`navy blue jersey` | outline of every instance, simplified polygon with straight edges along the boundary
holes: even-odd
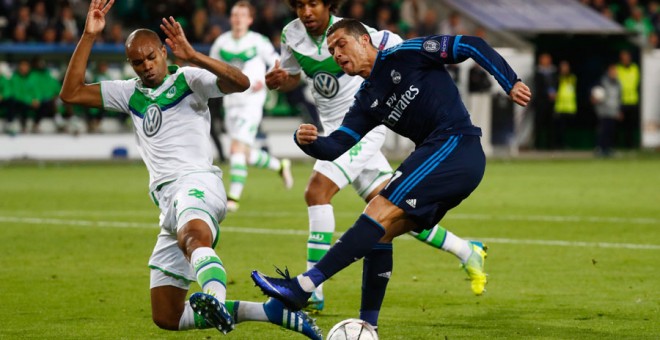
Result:
[[[363,83],[355,98],[354,102],[339,128],[327,137],[320,137],[312,144],[300,146],[303,151],[318,159],[333,160],[355,145],[366,133],[382,123],[395,132],[410,139],[418,146],[432,138],[446,138],[452,135],[481,135],[481,130],[473,125],[454,82],[444,65],[459,63],[470,57],[493,76],[508,95],[519,78],[500,54],[480,38],[469,36],[440,36],[436,35],[408,40],[392,48],[379,52],[370,75]]]

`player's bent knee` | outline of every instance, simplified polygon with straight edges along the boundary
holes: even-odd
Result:
[[[307,206],[330,204],[331,200],[334,195],[327,192],[317,187],[312,187],[308,186],[305,191],[304,196]]]
[[[153,314],[152,319],[155,325],[162,329],[167,330],[178,330],[179,328],[179,319],[174,319],[163,315],[159,315]]]
[[[152,288],[150,293],[151,297],[151,304],[152,320],[156,326],[162,329],[171,330],[178,330],[180,321],[185,309],[185,300],[189,285],[186,281],[171,277],[157,270],[152,270],[151,281]],[[160,285],[166,283],[168,285]],[[152,285],[159,285],[154,287]]]
[[[305,200],[308,206],[329,204],[334,196],[339,190],[338,186],[328,178],[318,173],[314,173],[310,179],[304,194]]]

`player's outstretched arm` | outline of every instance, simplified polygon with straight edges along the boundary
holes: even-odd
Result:
[[[472,59],[493,76],[505,92],[510,95],[511,91],[516,83],[520,82],[518,76],[505,59],[484,40],[481,38],[473,36],[456,36],[453,42],[453,46],[452,50],[457,52],[453,57],[456,62],[462,62],[468,58]]]
[[[525,107],[530,102],[532,93],[528,86],[521,81],[517,81],[514,85],[509,95],[513,102],[521,106]]]
[[[326,137],[318,136],[317,128],[313,125],[309,124],[302,124],[294,135],[295,141],[299,148],[308,155],[317,159],[331,161],[336,159],[356,144],[362,137],[356,137],[356,133],[343,126],[336,130]]]
[[[85,74],[89,56],[97,35],[102,32],[105,26],[105,16],[108,12],[114,3],[114,0],[92,0],[88,12],[84,30],[80,40],[71,58],[66,71],[62,87],[60,93],[60,97],[65,103],[96,107],[102,107],[102,98],[99,84],[85,84]]]
[[[160,27],[167,36],[165,41],[172,51],[175,56],[185,61],[190,62],[211,72],[217,77],[217,84],[220,90],[226,94],[246,91],[250,86],[250,80],[237,68],[221,61],[214,59],[195,50],[188,41],[180,24],[171,16],[168,18],[163,18]]]

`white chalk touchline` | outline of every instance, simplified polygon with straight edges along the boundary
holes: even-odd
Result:
[[[486,243],[503,244],[527,244],[549,246],[580,247],[588,247],[622,249],[655,250],[660,250],[660,245],[650,244],[617,243],[601,242],[594,242],[550,240],[517,239],[503,238],[478,238]],[[122,222],[118,221],[99,221],[77,220],[49,218],[17,217],[7,216],[0,216],[0,224],[20,223],[25,224],[55,225],[70,226],[102,227],[127,228],[147,228],[154,229],[158,227],[155,223]],[[288,235],[307,236],[309,231],[301,229],[274,229],[262,228],[240,227],[221,225],[221,231],[231,233],[243,233],[273,235]],[[407,236],[402,239],[412,240],[412,237]],[[336,231],[335,235],[342,235]]]
[[[553,215],[516,215],[486,214],[451,213],[447,217],[448,219],[469,220],[519,221],[569,223],[602,223],[625,224],[656,224],[660,227],[660,218],[645,217],[637,218],[593,216],[575,216]],[[71,216],[141,216],[148,217],[157,215],[158,211],[154,208],[154,210],[82,210],[58,210],[43,212],[43,215],[62,217]],[[286,211],[245,211],[237,213],[239,217],[260,218],[278,218],[297,217],[306,218],[305,211],[296,212]],[[19,211],[0,211],[0,214],[18,214],[23,215],[34,214],[34,212],[29,210]],[[335,212],[335,216],[348,217],[356,217],[356,212],[343,211],[345,212]]]

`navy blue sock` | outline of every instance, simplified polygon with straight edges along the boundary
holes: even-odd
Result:
[[[365,256],[363,263],[362,294],[360,314],[360,319],[364,320],[377,327],[378,318],[381,307],[393,268],[393,248],[391,243],[378,243],[369,254]]]
[[[385,233],[384,228],[377,222],[363,213],[351,228],[346,231],[315,266],[303,275],[310,277],[316,286],[331,277],[338,272],[352,263],[360,259],[370,252],[380,239]],[[318,275],[318,270],[323,275]]]

